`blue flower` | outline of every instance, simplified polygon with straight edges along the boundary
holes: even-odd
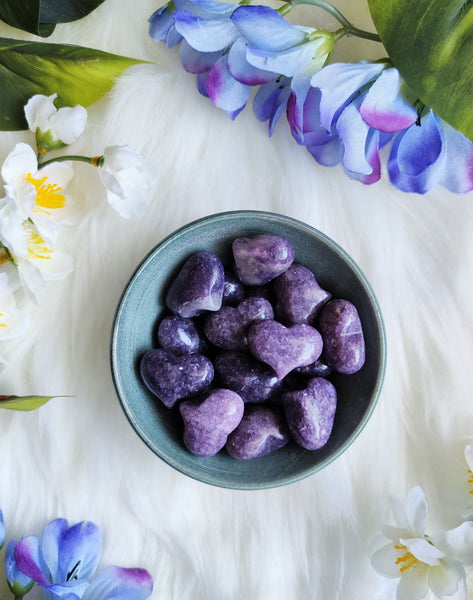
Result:
[[[144,600],[151,594],[153,587],[152,579],[149,573],[143,569],[133,568],[110,567],[98,575],[92,582],[83,595],[82,600]]]
[[[100,559],[102,551],[102,540],[100,531],[94,523],[88,522],[82,522],[69,527],[67,521],[63,519],[56,519],[49,523],[43,531],[40,540],[35,536],[28,536],[18,541],[15,547],[14,556],[17,566],[23,573],[42,586],[51,599],[63,599],[74,594],[80,598],[89,584],[89,578],[94,572]]]
[[[0,549],[2,548],[5,540],[5,527],[3,514],[1,510],[0,511]]]
[[[27,594],[34,585],[35,582],[22,572],[17,565],[14,556],[15,547],[17,542],[14,540],[10,540],[7,545],[4,560],[6,577],[9,588],[16,597],[21,597]]]

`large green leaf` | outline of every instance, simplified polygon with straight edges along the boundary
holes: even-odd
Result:
[[[50,397],[44,396],[0,396],[0,408],[19,411],[32,411],[44,405],[55,396]]]
[[[473,0],[368,0],[372,17],[377,30],[393,63],[397,68],[408,85],[424,104],[432,108],[436,113],[473,141]]]
[[[74,21],[82,18],[86,16],[106,0],[41,0],[40,21],[42,24],[53,23],[64,23]]]
[[[29,98],[35,94],[58,94],[57,106],[73,106],[77,104],[88,106],[97,100],[111,89],[117,79],[127,67],[143,61],[78,46],[35,42],[29,42],[0,38],[0,130],[21,130],[27,128],[23,108]]]

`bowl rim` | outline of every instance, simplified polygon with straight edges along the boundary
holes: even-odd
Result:
[[[124,413],[135,432],[150,450],[165,463],[177,471],[197,481],[225,489],[246,490],[250,491],[275,488],[298,482],[323,469],[337,459],[349,448],[362,432],[371,417],[379,399],[384,380],[386,368],[387,346],[385,326],[379,303],[371,285],[364,273],[347,251],[325,233],[293,217],[274,212],[248,209],[227,211],[209,214],[184,224],[167,235],[150,250],[140,261],[130,276],[120,295],[114,314],[110,347],[110,364],[112,378],[117,397]],[[312,466],[274,480],[260,483],[254,482],[247,484],[243,482],[234,483],[196,475],[190,470],[183,468],[180,464],[159,453],[159,449],[155,448],[147,438],[133,414],[129,409],[119,377],[117,359],[118,326],[129,292],[142,271],[157,252],[184,232],[188,232],[210,221],[216,222],[237,216],[248,217],[270,218],[284,224],[292,224],[305,230],[310,235],[316,235],[333,250],[340,255],[355,273],[370,300],[379,335],[379,364],[375,383],[370,400],[362,417],[349,437],[331,454]]]

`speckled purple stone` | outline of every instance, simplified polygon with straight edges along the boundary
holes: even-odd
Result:
[[[239,395],[229,389],[214,389],[207,393],[204,399],[188,400],[183,401],[179,406],[185,427],[183,441],[189,451],[198,456],[213,456],[225,446],[228,436],[238,425],[243,417],[244,409],[244,404]]]
[[[246,288],[242,283],[231,271],[225,270],[225,278],[223,294],[223,304],[233,305],[237,305],[245,299],[246,295]]]
[[[269,399],[273,394],[279,390],[281,383],[272,369],[245,353],[236,351],[221,352],[215,357],[214,361],[215,377],[221,382],[223,386],[233,390],[239,394],[245,403],[263,402]]]
[[[318,326],[324,342],[324,358],[328,365],[338,372],[344,374],[353,374],[361,369],[365,361],[365,342],[361,323],[357,309],[350,301],[342,299],[335,299],[329,301],[321,310],[318,321]]]
[[[220,259],[211,252],[202,251],[194,254],[186,260],[182,268],[170,286],[166,296],[166,303],[171,312],[185,318],[197,316],[205,311],[218,311],[222,304],[224,285],[224,268]]]
[[[244,415],[239,425],[228,437],[226,448],[228,452],[232,457],[243,460],[247,460],[264,456],[286,445],[292,438],[282,409],[276,406],[260,405],[246,405]]]
[[[173,315],[164,317],[158,327],[158,341],[160,346],[176,355],[201,353],[203,346],[203,340],[193,320]]]
[[[332,373],[333,369],[321,358],[319,358],[313,363],[309,365],[295,369],[295,373],[307,376],[318,377],[328,377]]]
[[[313,325],[316,317],[322,307],[331,297],[331,293],[323,289],[318,283],[312,271],[300,264],[292,264],[286,271],[275,279],[273,284],[277,299],[275,307],[275,312],[279,321],[288,326],[303,323]]]
[[[322,351],[322,338],[319,332],[311,326],[305,324],[295,325],[289,328],[273,320],[256,321],[250,326],[247,336],[249,349],[256,358],[273,368],[278,378],[281,379],[295,368],[308,365],[318,359]]]
[[[267,283],[284,272],[294,261],[295,253],[293,245],[287,239],[271,234],[259,234],[249,237],[240,237],[235,239],[232,245],[236,275],[245,285],[258,286]]]
[[[274,317],[273,309],[270,303],[266,299],[254,297],[246,299],[236,307],[224,306],[218,311],[210,315],[205,322],[204,327],[205,334],[210,342],[219,348],[227,350],[246,350],[247,346],[247,331],[250,325],[256,320],[271,319]]]
[[[170,409],[178,400],[195,396],[206,390],[212,381],[214,373],[213,365],[207,357],[199,354],[193,354],[177,356],[164,349],[151,349],[144,354],[140,363],[140,371],[144,382],[149,389],[153,393]]]
[[[329,438],[333,427],[337,403],[337,396],[335,388],[329,380],[322,378],[312,378],[305,389],[285,393],[282,397],[287,422],[292,435],[296,442],[301,446],[309,450],[316,450],[325,445]]]

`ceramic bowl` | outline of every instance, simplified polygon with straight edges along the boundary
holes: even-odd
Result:
[[[135,431],[156,455],[182,473],[205,483],[227,488],[248,490],[275,487],[295,482],[324,468],[346,450],[368,422],[379,396],[384,374],[386,345],[382,316],[375,296],[366,278],[350,256],[326,235],[302,222],[278,214],[256,211],[236,211],[212,215],[186,225],[162,241],[143,259],[124,290],[115,315],[111,344],[111,367],[116,390],[123,409]],[[212,457],[196,457],[187,450],[182,441],[183,426],[178,408],[168,409],[147,388],[141,379],[139,367],[141,357],[149,349],[156,346],[156,331],[159,320],[167,311],[164,300],[166,290],[185,260],[196,251],[207,250],[214,253],[231,267],[231,242],[236,238],[263,232],[285,237],[294,244],[296,255],[295,260],[313,271],[320,285],[331,292],[333,296],[350,300],[358,309],[365,336],[366,360],[362,369],[353,375],[334,374],[331,379],[337,390],[338,400],[334,426],[329,440],[322,449],[314,451],[304,450],[294,442],[264,457],[245,461],[233,458],[224,450]]]

